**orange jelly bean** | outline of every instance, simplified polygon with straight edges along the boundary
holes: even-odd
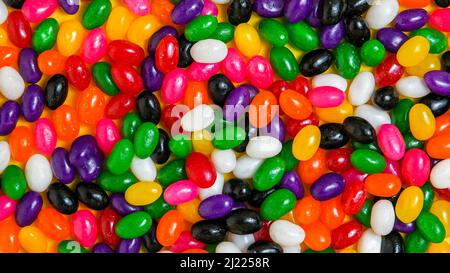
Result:
[[[198,210],[198,208],[201,202],[201,200],[197,198],[194,199],[190,201],[177,205],[177,209],[185,220],[190,223],[195,223],[204,219],[199,215]]]
[[[8,66],[12,66],[17,64],[18,56],[19,52],[17,48],[8,46],[0,46],[0,67]]]
[[[426,151],[430,157],[438,159],[443,159],[450,158],[450,133],[446,133],[446,134],[439,135],[429,139],[426,145]]]
[[[52,115],[52,119],[59,139],[67,141],[71,141],[77,137],[80,129],[80,122],[76,112],[74,108],[68,105],[62,105],[55,110]]]
[[[253,99],[250,105],[249,114],[249,120],[252,125],[257,128],[261,128],[267,126],[271,121],[277,112],[277,100],[275,96],[272,92],[268,91],[260,91]]]
[[[306,161],[302,161],[298,163],[297,171],[302,181],[307,184],[312,184],[321,176],[327,171],[326,156],[326,151],[319,148],[317,152],[313,156],[312,158]]]
[[[450,133],[450,113],[446,113],[440,116],[435,119],[435,130],[434,137],[438,136],[439,135]]]
[[[311,224],[315,222],[319,219],[321,212],[321,205],[320,201],[316,200],[311,196],[308,196],[298,201],[293,211],[294,217],[296,222],[302,225],[307,225]]]
[[[184,100],[184,104],[188,106],[191,109],[201,104],[207,104],[211,103],[211,101],[208,95],[207,87],[205,82],[191,81],[189,81],[185,92]]]
[[[331,243],[331,232],[329,228],[324,224],[319,221],[313,223],[312,224],[303,226],[305,233],[306,234],[304,243],[311,249],[315,251],[320,251],[325,249],[328,248]]]
[[[401,183],[400,179],[396,176],[392,174],[386,173],[380,173],[374,174],[368,176],[364,181],[367,192],[373,195],[381,197],[389,197],[393,196],[399,192],[401,188]]]
[[[33,132],[30,128],[23,126],[17,126],[9,136],[9,141],[12,158],[20,162],[26,162],[30,156],[34,154],[34,136]]]
[[[157,227],[156,233],[156,237],[159,243],[164,246],[169,246],[174,244],[182,232],[185,228],[185,224],[182,216],[180,212],[176,210],[171,210],[164,215],[160,220]]]
[[[399,0],[399,4],[402,6],[410,8],[420,8],[425,7],[428,5],[430,5],[431,0]]]
[[[12,216],[0,221],[0,253],[15,253],[19,252],[20,248],[20,245],[18,237],[20,229],[18,225],[16,224],[13,216]]]
[[[57,241],[61,241],[68,238],[71,232],[70,228],[70,224],[68,220],[59,212],[52,208],[48,207],[41,210],[38,216],[36,223],[37,227],[48,237]]]
[[[279,102],[280,106],[286,115],[294,119],[301,120],[305,119],[310,116],[313,110],[312,106],[309,100],[303,95],[298,92],[289,89],[284,91],[280,93]]]
[[[104,114],[104,109],[106,105],[105,95],[96,87],[93,86],[86,89],[85,91],[81,92],[77,101],[77,112],[81,122],[90,125],[96,125],[99,120],[103,118]]]
[[[341,204],[341,198],[342,197],[338,196],[336,197],[322,202],[321,207],[320,221],[326,225],[331,229],[334,229],[343,224],[345,217],[345,213]]]
[[[65,59],[66,59],[62,54],[55,50],[49,50],[42,52],[38,57],[38,64],[39,68],[43,74],[48,75],[53,75],[61,73],[63,73],[65,69]]]
[[[171,13],[174,7],[174,3],[173,5],[169,0],[152,0],[151,3],[151,8],[152,12],[151,13],[155,15],[164,25],[174,25],[171,18]]]

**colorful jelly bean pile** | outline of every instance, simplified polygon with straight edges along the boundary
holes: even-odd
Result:
[[[450,20],[450,0],[82,0],[2,0],[0,4],[0,252],[121,253],[152,252],[220,253],[413,252],[450,252]]]

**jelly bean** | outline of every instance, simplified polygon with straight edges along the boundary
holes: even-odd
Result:
[[[430,175],[430,181],[433,186],[438,189],[441,189],[448,188],[448,185],[450,185],[450,181],[447,178],[447,167],[450,163],[450,160],[446,159],[439,162],[433,167],[432,167]]]
[[[266,40],[274,46],[282,47],[283,46],[288,42],[288,33],[285,27],[279,22],[273,19],[264,19],[259,23],[258,28],[261,33],[262,38]]]
[[[177,205],[183,203],[188,202],[194,199],[198,193],[198,188],[196,184],[189,180],[181,180],[172,184],[165,190],[164,195],[164,199],[168,204],[173,205]]]
[[[64,103],[68,95],[68,82],[65,76],[60,74],[56,74],[49,79],[46,86],[44,94],[46,106],[50,108],[51,110],[55,110]]]
[[[358,73],[360,69],[360,60],[355,47],[351,44],[347,43],[341,43],[337,48],[335,54],[335,65],[337,69],[342,76],[347,79],[353,79]]]
[[[439,57],[436,55],[428,55],[421,63],[417,65],[412,67],[408,67],[406,70],[407,74],[414,76],[417,76],[423,78],[424,75],[428,72],[434,70],[441,70],[441,65]],[[442,55],[443,56],[446,54]]]
[[[340,0],[331,0],[333,1],[328,1],[320,2],[319,7],[319,18],[322,25],[330,25],[335,24],[341,19],[344,14],[346,8],[346,4],[344,1]]]
[[[401,183],[399,178],[392,174],[386,173],[380,173],[376,174],[372,174],[368,176],[365,180],[365,187],[368,193],[376,196],[385,197],[391,197],[395,195],[400,191],[401,187]]]
[[[245,130],[239,127],[232,126],[228,126],[226,127],[215,132],[215,133],[212,140],[212,144],[217,148],[223,150],[230,149],[240,145],[240,144],[244,142],[246,136],[245,131]]]
[[[274,0],[256,0],[253,4],[253,10],[258,14],[263,17],[268,18],[279,17],[283,14],[284,4],[286,4],[282,1]]]
[[[38,193],[34,192],[27,192],[23,197],[17,205],[15,212],[15,216],[16,222],[20,227],[30,226],[36,219],[42,207],[43,203],[42,197]]]
[[[14,200],[5,195],[1,195],[3,196],[0,196],[0,206],[2,210],[1,209],[0,216],[0,220],[2,220],[2,221],[10,216],[15,212],[17,204],[18,204],[17,201]]]
[[[198,209],[200,216],[206,219],[216,219],[224,217],[231,213],[234,203],[233,199],[229,195],[219,194],[218,195],[214,195],[207,198],[203,200],[200,204]]]
[[[345,24],[343,20],[342,20],[337,23],[332,25],[326,26],[325,26],[321,29],[320,36],[320,41],[322,46],[327,49],[333,49],[337,47],[342,39],[345,37],[346,31]]]
[[[235,27],[231,24],[227,22],[220,22],[222,23],[218,23],[217,27],[213,33],[213,34],[208,37],[209,38],[222,41],[222,42],[227,43],[231,41],[233,39],[234,35]],[[207,0],[206,3],[208,3]]]
[[[177,210],[171,210],[165,214],[160,220],[157,226],[156,232],[156,236],[157,240],[161,245],[165,246],[169,246],[174,244],[179,237],[182,232],[185,228],[185,224],[181,215]],[[198,240],[193,232],[192,233],[193,237]]]
[[[139,158],[143,159],[151,155],[155,149],[159,138],[159,134],[158,130],[154,124],[150,122],[145,122],[140,125],[136,131],[134,138],[134,150],[136,154]],[[133,153],[131,150],[131,154]]]
[[[411,108],[409,113],[410,125],[411,132],[416,139],[421,140],[426,140],[432,137],[434,133],[435,129],[435,119],[430,109],[425,105],[420,103],[415,105]]]
[[[220,69],[220,64],[218,63],[211,64],[207,64],[195,62],[194,61],[187,71],[189,78],[195,81],[206,81],[214,75],[218,73]]]
[[[379,131],[377,135],[378,144],[385,157],[392,160],[398,160],[404,157],[405,149],[405,143],[403,137],[397,127],[393,125],[388,124],[384,124],[380,126]]]
[[[414,36],[404,43],[400,48],[397,53],[397,59],[400,65],[407,67],[415,66],[424,60],[430,49],[430,45],[429,41],[425,38],[421,36]],[[411,58],[412,55],[415,58]]]
[[[305,76],[309,77],[321,74],[327,70],[331,65],[334,59],[334,58],[330,51],[326,49],[316,49],[305,54],[302,58],[299,65],[300,73]]]
[[[105,171],[100,174],[98,181],[101,187],[108,191],[113,192],[125,192],[128,187],[137,182],[137,178],[130,172],[126,172],[120,175],[114,175],[107,171]]]
[[[251,138],[247,146],[246,151],[247,155],[253,158],[258,159],[263,159],[272,157],[280,153],[282,146],[281,142],[275,138],[270,136],[259,136]]]
[[[33,153],[34,147],[34,139],[32,131],[27,127],[21,126],[17,126],[12,132],[9,137],[9,141],[11,153],[12,158],[18,161],[22,162],[26,162]]]
[[[393,110],[392,121],[399,130],[403,133],[409,131],[409,112],[412,106],[413,106],[413,102],[409,99],[403,99],[399,101],[399,102],[394,108]]]
[[[155,179],[156,175],[156,167],[154,163],[150,157],[144,158],[146,159],[141,159],[135,156],[132,161],[131,164],[131,170],[138,180],[143,181],[152,181]]]
[[[377,30],[382,28],[386,26],[394,20],[397,15],[399,8],[398,1],[394,0],[383,0],[379,2],[378,1],[377,5],[372,5],[369,9],[365,17],[365,19],[370,28]]]
[[[263,164],[259,167],[254,175],[254,186],[256,190],[262,191],[267,190],[279,183],[283,175],[285,169],[284,162],[281,158],[273,157],[265,160]]]
[[[377,152],[366,149],[358,149],[353,152],[351,158],[352,165],[359,170],[365,173],[373,174],[374,173],[379,173],[384,170],[386,166],[386,162],[383,156]]]
[[[362,234],[362,225],[354,220],[341,225],[332,231],[331,236],[331,247],[334,249],[343,249],[357,242],[361,238]]]
[[[361,47],[364,43],[370,39],[370,31],[367,24],[364,19],[360,16],[352,16],[346,20],[346,37],[348,41],[352,44],[357,47]]]
[[[263,163],[262,159],[253,158],[249,156],[245,155],[237,159],[236,166],[233,171],[233,175],[237,177],[237,178],[244,179],[252,178],[254,174],[259,167]]]
[[[448,135],[446,134],[441,134],[443,135],[436,136],[430,139],[427,144],[426,146],[426,150],[429,155],[434,158],[439,159],[444,159],[448,158],[447,153],[448,155],[448,148],[447,139]]]
[[[59,147],[54,150],[52,154],[51,162],[51,166],[54,176],[61,182],[66,184],[71,183],[74,179],[76,175],[74,167],[70,164],[69,159],[69,155],[67,151],[63,148]]]
[[[2,230],[2,234],[0,236],[0,240],[1,244],[0,251],[3,253],[18,253],[20,248],[19,237],[18,239],[20,229],[17,225],[12,217],[10,217],[0,222],[0,229]]]
[[[9,134],[15,129],[20,116],[20,107],[18,103],[14,101],[7,101],[1,106],[0,111],[0,117],[2,121],[1,123],[0,130],[0,135],[7,135]]]
[[[351,104],[357,106],[362,105],[368,102],[370,98],[371,98],[375,88],[375,80],[374,75],[370,72],[365,71],[359,73],[353,80],[350,86],[349,91],[349,100]]]
[[[167,186],[176,181],[182,180],[183,179],[187,179],[187,177],[184,166],[186,162],[182,159],[177,159],[179,160],[175,160],[171,161],[163,167],[162,167],[158,173],[158,180],[163,186]],[[154,173],[156,174],[156,166],[155,169]]]
[[[18,237],[21,247],[25,250],[30,253],[43,253],[47,251],[47,248],[48,244],[46,236],[37,228],[33,226],[28,226],[21,229],[18,235]]]
[[[65,69],[67,74],[67,78],[70,84],[71,84],[81,91],[86,89],[89,85],[91,80],[91,76],[87,67],[82,58],[76,55],[71,55],[66,61],[65,65]],[[94,75],[97,74],[94,67]],[[103,86],[99,84],[100,88]]]
[[[193,132],[201,130],[211,125],[214,120],[214,114],[213,109],[209,106],[205,104],[201,104],[196,107],[185,114],[181,119],[181,125],[184,131]]]
[[[319,129],[321,133],[321,135],[320,148],[325,149],[334,149],[339,148],[343,146],[349,141],[349,137],[347,134],[343,125],[335,123],[328,123],[320,126]]]
[[[219,220],[203,220],[194,224],[191,229],[192,234],[195,239],[203,243],[208,244],[215,244],[220,242],[224,240],[226,235],[226,228],[225,223]]]
[[[72,20],[61,23],[57,38],[57,48],[60,53],[65,56],[69,56],[77,53],[82,46],[83,42],[85,39],[85,32],[83,27],[80,22],[73,20]]]
[[[397,29],[393,28],[381,28],[377,33],[377,38],[383,45],[385,49],[391,52],[396,53],[401,47],[408,39],[408,36],[401,31]]]
[[[447,89],[450,83],[450,73],[445,71],[430,71],[424,75],[424,80],[429,89],[434,93],[440,95],[445,96],[449,95]]]
[[[216,178],[216,173],[214,167],[206,156],[198,152],[194,152],[189,155],[186,160],[186,173],[190,180],[197,184],[200,188],[207,188],[211,186],[214,182]]]
[[[160,104],[155,95],[150,92],[143,92],[137,97],[136,102],[136,108],[139,115],[139,116],[143,122],[148,121],[157,124],[159,123],[161,112]]]
[[[145,212],[135,212],[130,214],[119,220],[115,228],[116,234],[121,238],[127,239],[131,239],[139,237],[143,235],[148,232],[151,227],[152,220],[150,216]]]
[[[111,68],[111,75],[115,83],[119,89],[123,92],[131,95],[135,95],[143,89],[143,84],[142,79],[139,74],[137,70],[135,70],[132,66],[128,64],[118,63],[114,63]]]
[[[152,160],[158,164],[164,164],[168,160],[170,156],[170,152],[168,144],[169,142],[169,136],[166,131],[162,130],[164,129],[158,128],[159,134],[159,138],[156,147],[151,156]]]
[[[36,224],[39,229],[48,237],[58,241],[66,239],[70,234],[70,226],[68,221],[64,217],[64,216],[52,208],[43,208],[37,217]]]
[[[296,78],[299,72],[296,60],[294,56],[290,50],[284,47],[274,47],[270,52],[270,60],[273,67],[277,73],[280,77],[286,80],[292,80]]]
[[[311,249],[316,251],[320,251],[325,249],[330,245],[331,241],[331,232],[328,227],[319,221],[317,221],[313,223],[308,225],[303,226],[305,233],[306,234],[304,243]]]
[[[155,61],[155,65],[157,69],[163,73],[167,73],[171,71],[177,67],[179,55],[178,42],[176,38],[170,35],[168,35],[161,40],[156,48],[155,54],[156,56]]]
[[[145,234],[145,235],[141,237],[142,243],[149,253],[153,253],[157,252],[161,250],[163,246],[157,241],[156,234],[156,222],[154,221],[152,221],[152,225],[150,231]],[[192,237],[191,235],[190,239]]]
[[[374,128],[375,130],[379,129],[381,125],[391,123],[391,121],[389,115],[384,111],[371,105],[365,104],[358,106],[355,110],[355,116],[366,119]]]
[[[80,121],[86,124],[93,125],[97,124],[102,118],[104,114],[105,105],[106,103],[104,94],[100,90],[93,86],[92,86],[83,91],[78,98],[76,107]],[[110,100],[109,106],[112,102]]]
[[[276,113],[274,107],[277,103],[277,99],[271,92],[267,91],[261,91],[255,96],[251,102],[250,107],[249,113],[250,119],[250,124],[257,128],[265,127],[271,122],[274,117]],[[308,104],[305,104],[306,98],[299,94],[298,96],[291,98],[291,102],[293,102],[298,106],[302,104],[302,103],[298,102],[299,100],[303,100],[303,104],[302,106]],[[300,107],[296,107],[291,111],[298,115],[299,109],[294,109]],[[280,98],[280,102],[282,100],[287,102],[288,98],[284,99]],[[310,113],[306,114],[305,115],[302,111],[302,115],[309,116]],[[296,93],[293,90],[292,93]]]
[[[106,35],[104,31],[99,28],[97,28],[90,31],[84,40],[82,45],[81,56],[85,62],[89,64],[93,64],[98,61],[106,54],[107,50],[107,46]]]
[[[78,200],[76,194],[72,190],[62,183],[54,183],[49,186],[47,193],[47,197],[51,205],[60,213],[69,215],[75,213],[78,208]]]
[[[408,223],[413,222],[419,215],[423,207],[423,194],[420,188],[412,186],[407,188],[401,193],[396,205],[395,208],[396,215],[401,222]]]
[[[74,0],[58,0],[58,3],[59,5],[66,13],[71,15],[77,13],[79,9],[79,2],[78,2]]]
[[[395,27],[400,30],[403,31],[410,31],[418,29],[422,27],[427,23],[428,19],[428,14],[426,10],[422,9],[409,9],[399,13],[395,19]]]
[[[225,44],[221,41],[213,39],[206,39],[201,41],[194,44],[191,49],[190,53],[194,61],[198,63],[218,63],[222,61],[226,58],[227,54],[227,49]]]
[[[439,243],[443,241],[445,237],[445,228],[437,216],[429,212],[424,211],[420,213],[419,217],[417,219],[417,226],[418,230],[421,234],[427,241],[435,243]]]
[[[447,201],[443,200],[439,200],[435,202],[434,202],[431,207],[430,212],[439,218],[439,219],[444,226],[447,232],[449,224],[449,220],[448,216],[449,210],[449,204]]]
[[[95,216],[88,210],[80,210],[75,213],[72,217],[72,227],[74,236],[77,241],[82,245],[80,246],[89,247],[93,246],[97,239],[97,232],[98,228]]]
[[[7,99],[12,100],[16,100],[21,97],[24,91],[25,87],[24,81],[19,73],[14,68],[7,66],[3,66],[5,67],[0,68],[0,93]]]
[[[112,120],[105,118],[103,118],[97,123],[96,128],[96,139],[100,149],[106,154],[109,154],[113,148],[116,142],[118,142],[121,136],[120,132],[116,125],[112,121]]]
[[[146,2],[147,1],[135,0],[128,0],[124,1],[125,5],[135,14],[141,16],[143,16],[149,13],[151,9],[150,3]]]
[[[108,63],[104,62],[98,62],[93,65],[92,71],[94,79],[97,85],[101,90],[107,94],[112,96],[117,94],[119,93],[119,89],[113,79],[111,73],[111,67]]]
[[[447,97],[442,96],[432,93],[422,98],[419,102],[428,106],[432,112],[435,117],[438,117],[443,114],[446,113],[450,106],[449,107],[450,102],[447,98]]]
[[[378,66],[383,60],[385,56],[386,50],[383,44],[379,41],[375,39],[371,39],[373,40],[366,41],[362,46],[360,50],[361,60],[363,63],[369,66],[374,67]]]
[[[160,23],[154,15],[149,14],[144,16],[139,17],[132,21],[128,28],[127,37],[129,41],[141,45],[147,38],[145,37],[151,37],[160,27]]]
[[[287,20],[292,23],[295,23],[305,19],[313,9],[313,1],[309,0],[296,0],[294,1],[290,0],[292,1],[287,1],[284,6],[283,13]]]
[[[181,0],[175,7],[172,11],[171,16],[173,22],[179,25],[183,25],[188,23],[191,21],[200,14],[204,7],[204,3],[203,1],[193,0]]]
[[[128,170],[131,165],[132,160],[134,155],[133,144],[130,140],[126,139],[122,139],[124,140],[120,140],[114,144],[114,148],[112,149],[110,154],[106,162],[108,170],[115,175],[119,175],[124,173]]]
[[[443,68],[443,70],[444,70],[450,73],[450,53],[447,51],[441,56],[441,60]],[[439,64],[437,64],[436,66],[437,68]],[[437,70],[441,70],[439,69],[434,69]],[[431,68],[430,70],[432,70]]]
[[[397,93],[393,87],[388,86],[377,89],[376,91],[375,91],[373,100],[374,104],[378,106],[380,108],[387,111],[392,109],[397,103],[399,99],[399,97]]]
[[[411,36],[414,37],[419,36],[423,37],[428,41],[430,45],[429,52],[434,54],[441,53],[445,50],[447,46],[447,42],[446,38],[444,34],[434,29],[430,28],[425,28],[417,30],[411,32]]]
[[[358,142],[367,144],[372,143],[375,139],[375,131],[371,124],[366,120],[362,118],[358,117],[354,116],[356,117],[347,117],[344,121],[344,128],[346,132],[354,141],[358,141]]]
[[[242,253],[242,252],[238,247],[237,245],[231,242],[225,241],[223,242],[221,242],[216,246],[215,253]]]
[[[58,138],[62,140],[73,140],[78,134],[80,127],[80,122],[75,110],[70,106],[66,105],[62,105],[52,113],[52,118]]]
[[[140,207],[132,205],[128,202],[126,200],[123,194],[119,193],[113,193],[110,198],[111,208],[121,216],[125,216],[138,211],[142,211],[142,207]]]
[[[329,173],[331,174],[326,174],[322,176],[312,185],[311,189],[311,193],[313,197],[317,200],[322,201],[328,200],[340,194],[344,189],[344,181],[341,175],[334,173]]]
[[[286,189],[279,189],[274,192],[267,197],[263,202],[261,206],[261,215],[264,219],[269,220],[277,220],[285,214],[294,208],[296,199],[294,194],[290,191]],[[275,206],[279,209],[274,210]]]
[[[144,52],[142,48],[135,44],[124,40],[115,40],[108,44],[107,51],[108,56],[115,62],[120,62],[132,65],[139,65],[143,61],[144,57]]]
[[[371,221],[371,225],[373,232],[379,235],[384,236],[390,233],[394,226],[395,216],[395,212],[392,203],[387,200],[378,200],[374,205],[372,209],[371,218],[370,223]]]
[[[220,106],[223,106],[229,94],[233,91],[234,87],[233,83],[226,76],[222,74],[218,74],[211,77],[208,81],[208,94],[211,98],[214,103]]]
[[[101,26],[105,23],[109,16],[111,12],[112,8],[111,2],[108,0],[93,0],[87,7],[83,14],[82,19],[82,23],[85,28],[90,30]]]
[[[217,27],[218,23],[217,18],[211,15],[203,15],[194,19],[187,24],[184,34],[187,40],[194,42],[202,40],[207,38],[213,34]]]
[[[32,22],[38,22],[50,16],[56,9],[58,5],[56,0],[36,1],[31,1],[29,0],[24,2],[24,4],[22,8],[22,12],[27,21]]]
[[[415,231],[407,236],[405,244],[405,249],[407,253],[425,253],[430,243],[423,237],[419,231]]]
[[[315,153],[319,147],[321,135],[318,127],[313,125],[307,125],[299,131],[299,133],[295,136],[293,144],[293,154],[295,158],[301,161],[306,161],[312,158]],[[303,149],[299,149],[299,147],[303,147]]]
[[[247,57],[251,57],[258,54],[260,50],[261,44],[259,36],[257,31],[253,27],[246,23],[242,23],[237,26],[235,30],[234,36],[235,42],[237,48],[243,55]]]
[[[52,122],[48,119],[44,118],[40,118],[35,124],[35,129],[34,131],[36,148],[41,152],[45,154],[51,154],[56,146],[56,142],[57,138],[55,129]]]
[[[319,219],[320,215],[321,205],[320,201],[318,201],[311,196],[308,196],[298,201],[293,211],[295,219],[299,224],[303,225],[307,225],[311,224],[315,222]]]
[[[106,31],[107,37],[111,40],[117,40],[124,39],[131,23],[133,19],[133,14],[125,7],[121,6],[117,6],[112,9],[106,22]]]
[[[307,52],[316,49],[319,45],[319,37],[315,30],[305,22],[301,21],[296,23],[285,23],[285,27],[288,33],[289,41],[296,47],[303,51]],[[295,2],[294,0],[289,2]]]
[[[160,185],[154,182],[138,182],[128,187],[125,193],[125,200],[132,205],[140,206],[149,204],[157,200],[162,193],[162,189]]]
[[[389,55],[386,59],[377,66],[374,76],[376,81],[379,86],[386,86],[395,84],[401,77],[403,75],[404,71],[404,67],[399,64],[395,55]]]
[[[0,54],[1,52],[0,61],[0,67],[9,66],[11,66],[17,63],[17,62],[19,51],[17,48],[8,46],[0,46]]]
[[[32,40],[33,49],[38,53],[51,49],[55,44],[57,39],[57,35],[59,30],[59,26],[57,20],[53,18],[48,18],[41,22],[36,29],[33,35]]]
[[[277,220],[270,225],[270,236],[273,241],[283,246],[293,246],[298,245],[303,242],[305,237],[305,233],[303,229],[299,226],[292,223],[286,220]]]
[[[14,45],[21,48],[27,47],[30,43],[32,38],[31,28],[29,22],[25,17],[22,12],[18,11],[13,11],[8,15],[7,24],[7,31],[9,39]]]
[[[442,32],[447,32],[450,30],[450,26],[447,19],[448,19],[450,13],[450,9],[446,8],[448,9],[438,9],[434,11],[430,14],[429,24],[434,28]]]
[[[425,96],[430,93],[430,91],[423,80],[420,78],[416,76],[410,76],[400,79],[396,84],[396,90],[401,94],[408,97],[415,98],[420,98]]]
[[[79,137],[73,141],[70,149],[69,158],[70,163],[74,166],[80,176],[81,179],[87,182],[95,180],[100,174],[102,165],[103,165],[104,157],[96,142],[94,137],[90,135],[84,135]]]
[[[65,66],[65,57],[55,50],[47,50],[40,54],[38,58],[38,65],[43,74],[48,75],[60,74],[64,72]]]
[[[419,149],[413,148],[415,149],[408,150],[406,153],[402,163],[402,176],[403,180],[411,185],[420,187],[425,184],[429,176],[431,167],[430,164],[430,160],[426,153]]]
[[[252,13],[252,3],[248,0],[232,0],[227,11],[227,17],[229,22],[233,25],[238,25],[242,23],[245,23],[249,21]]]

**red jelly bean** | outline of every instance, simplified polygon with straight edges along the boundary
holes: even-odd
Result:
[[[327,155],[327,168],[334,172],[342,172],[347,170],[352,166],[350,158],[352,153],[352,150],[348,148],[339,148],[341,149],[337,149],[329,151]]]
[[[289,136],[294,137],[295,137],[300,130],[304,127],[308,125],[314,125],[318,126],[319,122],[319,120],[317,116],[313,113],[307,118],[302,120],[298,120],[294,119],[288,117],[285,121],[286,131]]]
[[[20,48],[23,48],[29,46],[32,38],[32,32],[30,24],[23,15],[20,11],[14,11],[9,13],[7,21],[7,31],[9,40],[15,45]]]
[[[352,181],[346,181],[346,185],[342,194],[341,201],[344,212],[348,215],[353,215],[359,212],[363,205],[367,197],[367,194],[363,183],[359,181],[354,180]]]
[[[270,224],[272,223],[263,220],[262,223],[261,229],[254,233],[253,234],[255,241],[261,241],[261,240],[265,241],[269,241],[271,240],[270,233]]]
[[[115,231],[115,227],[117,223],[120,219],[120,217],[113,209],[109,208],[105,209],[100,216],[99,221],[99,229],[102,240],[113,248],[114,248],[119,244],[120,240],[120,238],[116,235]]]
[[[163,108],[161,115],[161,119],[162,123],[167,129],[171,129],[174,124],[181,119],[184,114],[189,110],[186,106],[185,111],[178,111],[183,109],[180,106],[171,104],[173,105],[168,105]],[[176,109],[173,108],[177,107],[176,108]]]
[[[179,58],[179,48],[177,39],[170,35],[165,36],[159,43],[156,49],[155,54],[155,63],[158,70],[164,73],[168,73],[177,67],[178,62]]]
[[[194,152],[189,155],[186,160],[185,167],[188,178],[202,188],[207,188],[213,185],[216,179],[217,174],[215,169],[208,157],[203,154],[198,152]]]
[[[128,94],[122,93],[120,93],[111,98],[111,99],[108,103],[105,108],[105,116],[111,119],[119,119],[129,112],[134,109],[135,105],[135,98],[132,96]]]
[[[353,220],[341,225],[332,231],[331,236],[331,248],[338,250],[343,249],[350,246],[354,244],[359,240],[362,235],[363,229],[362,225],[356,220]]]
[[[135,66],[139,65],[143,60],[145,56],[144,51],[140,46],[134,43],[124,40],[116,40],[111,42],[110,42],[107,48],[107,54],[114,62],[119,63],[123,63]]]
[[[175,243],[170,247],[170,251],[175,252],[182,252],[189,249],[201,249],[207,246],[203,243],[195,239],[189,231],[183,231],[180,235]]]
[[[91,79],[90,71],[88,69],[85,63],[81,57],[77,55],[71,55],[66,61],[65,66],[67,78],[70,84],[76,88],[81,91],[86,89],[89,86]]]
[[[429,21],[429,24],[434,28],[442,32],[450,32],[450,8],[446,8],[444,9],[438,9],[431,13]]]
[[[301,76],[299,76],[291,82],[289,84],[289,89],[295,90],[296,91],[304,95],[306,95],[311,88],[311,85],[308,79]]]
[[[390,55],[384,60],[379,65],[375,70],[375,78],[377,85],[381,87],[386,86],[393,85],[401,78],[404,73],[404,67],[399,64],[395,55]]]
[[[289,83],[283,80],[277,80],[279,81],[275,81],[270,87],[269,90],[278,98],[281,92],[285,91],[285,90],[290,88],[290,87]]]
[[[143,82],[139,72],[132,66],[128,64],[120,63],[114,63],[111,68],[111,74],[115,83],[120,90],[125,93],[132,95],[136,95],[144,89]]]

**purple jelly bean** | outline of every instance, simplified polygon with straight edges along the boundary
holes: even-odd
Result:
[[[76,175],[75,169],[74,168],[71,164],[69,160],[69,153],[64,148],[60,147],[58,147],[53,151],[51,159],[51,166],[54,176],[61,182],[65,184],[69,184],[70,183],[75,179]]]
[[[403,44],[404,43],[408,40],[408,36],[406,34],[399,30],[394,28],[381,28],[377,33],[377,34],[376,38],[383,44],[386,49],[387,50],[391,52],[396,53]]]
[[[426,10],[422,9],[409,9],[399,13],[395,19],[394,24],[396,29],[403,31],[410,31],[422,28],[428,21],[428,13]]]
[[[110,246],[105,243],[96,243],[92,249],[92,252],[95,253],[114,253],[114,251]]]
[[[45,101],[43,91],[39,85],[33,84],[26,88],[22,97],[21,111],[23,116],[25,120],[29,122],[33,122],[37,120],[41,115],[44,109],[45,105]]]
[[[438,95],[445,96],[449,96],[450,94],[450,73],[445,71],[441,71],[435,70],[436,71],[431,71],[426,73],[424,76],[424,80],[429,89],[434,93]]]
[[[342,39],[345,37],[346,31],[344,20],[342,20],[336,24],[322,27],[321,30],[320,35],[320,39],[321,45],[325,48],[329,49],[333,49],[337,47]]]
[[[253,4],[253,10],[262,17],[269,18],[281,17],[283,14],[284,4],[285,4],[284,0],[255,0]]]
[[[272,120],[266,127],[259,129],[259,135],[270,136],[276,138],[281,141],[280,142],[284,143],[285,139],[285,126],[283,121],[277,114]]]
[[[320,21],[319,12],[320,2],[323,0],[313,0],[313,7],[311,11],[311,12],[307,18],[307,22],[313,27],[316,28],[320,28],[322,25]]]
[[[16,207],[15,214],[15,218],[16,222],[20,227],[24,227],[30,225],[34,222],[38,215],[41,210],[43,204],[43,200],[39,193],[35,192],[27,192],[22,198]]]
[[[259,93],[259,90],[254,86],[250,84],[244,84],[238,87],[246,89],[249,94],[250,98],[250,101],[254,99],[253,98]]]
[[[288,21],[292,23],[296,23],[302,20],[303,20],[309,15],[313,8],[313,0],[287,0],[287,2],[285,3],[283,12],[284,16]]]
[[[416,229],[416,223],[414,222],[409,223],[405,223],[401,222],[397,217],[395,220],[394,226],[394,230],[399,231],[397,232],[407,233],[411,233],[415,231]]]
[[[68,14],[72,15],[78,12],[79,8],[80,1],[78,0],[58,0],[58,3],[61,8]]]
[[[344,184],[344,179],[340,174],[334,173],[328,173],[323,175],[313,183],[310,189],[312,195],[316,200],[323,201],[328,200],[341,194],[343,191],[345,183]]]
[[[142,207],[135,206],[128,203],[125,199],[123,194],[121,193],[115,193],[111,195],[111,206],[119,215],[124,216],[137,211],[141,211]]]
[[[153,56],[156,50],[156,48],[159,43],[164,37],[168,36],[172,36],[176,38],[178,38],[178,33],[176,29],[174,27],[170,26],[165,26],[161,28],[151,36],[151,37],[148,44],[148,51],[150,56]]]
[[[20,108],[19,104],[15,101],[7,101],[1,106],[0,111],[0,135],[2,136],[9,135],[15,128],[19,119],[20,115]]]
[[[214,195],[207,198],[203,200],[200,204],[198,209],[200,216],[206,219],[216,219],[224,217],[228,215],[231,211],[234,205],[234,199],[228,195],[222,194],[217,194],[219,195]]]
[[[172,20],[175,24],[182,25],[189,23],[191,21],[200,14],[203,9],[204,5],[204,4],[203,0],[181,0],[174,8],[172,11],[171,16]]]
[[[32,48],[24,48],[20,51],[18,59],[19,72],[22,77],[26,82],[31,83],[36,83],[41,79],[42,75],[42,73],[38,67],[37,54]]]
[[[278,185],[279,188],[284,188],[289,190],[294,193],[294,194],[298,200],[299,199],[303,198],[304,194],[304,190],[303,185],[299,177],[295,171],[291,171],[284,174],[279,184]]]
[[[88,182],[95,180],[100,174],[103,166],[104,156],[98,146],[96,141],[94,137],[90,135],[83,135],[74,140],[71,146],[69,154],[69,160],[72,165],[77,171],[80,176],[81,180]]]
[[[228,94],[224,104],[224,116],[225,120],[230,121],[234,121],[240,118],[245,112],[247,107],[250,103],[250,95],[246,86],[240,86],[235,88],[232,92]]]
[[[117,253],[139,253],[141,246],[141,239],[139,238],[134,238],[132,239],[125,239],[121,240],[117,248]]]
[[[148,56],[143,62],[141,68],[141,75],[143,82],[144,85],[147,90],[153,92],[161,89],[162,84],[164,76],[164,74],[157,69],[155,63],[154,58],[150,56]]]
[[[234,202],[234,204],[232,208],[232,212],[233,210],[242,209],[246,209],[247,207],[245,203],[246,202]]]

